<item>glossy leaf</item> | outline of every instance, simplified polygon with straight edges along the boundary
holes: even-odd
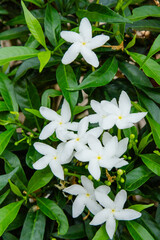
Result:
[[[39,71],[40,73],[48,62],[51,56],[51,51],[44,51],[39,53],[38,54],[38,58],[40,62],[40,67]]]
[[[31,178],[28,184],[27,191],[28,194],[33,192],[41,188],[46,185],[46,184],[50,182],[50,181],[53,177],[53,174],[49,168],[44,168],[46,169],[36,171]]]
[[[10,80],[5,74],[1,73],[0,74],[0,92],[4,100],[7,107],[10,111],[16,111],[17,113],[18,109],[18,104],[16,99],[15,92],[14,88],[13,81]]]
[[[125,49],[128,49],[134,46],[136,42],[136,33],[133,38],[127,45]]]
[[[0,209],[0,226],[1,226],[0,231],[0,235],[1,237],[3,233],[11,222],[14,220],[17,215],[19,210],[21,206],[24,201],[25,200],[22,200],[17,202],[11,203],[9,204]]]
[[[126,222],[126,223],[128,230],[133,238],[135,240],[154,240],[154,239],[150,233],[141,225],[138,223],[134,221],[132,221],[128,222],[130,221]]]
[[[18,240],[18,238],[11,234],[12,233],[6,232],[2,235],[2,239],[5,240]]]
[[[77,14],[77,16],[81,18],[86,17],[91,21],[105,22],[110,23],[125,23],[130,22],[130,20],[126,18],[123,17],[112,10],[106,6],[105,6],[98,4],[92,3],[94,4],[89,5],[88,9],[86,10],[78,10],[76,14]]]
[[[21,233],[20,238],[20,240],[34,240],[39,239],[37,240],[42,240],[44,239],[44,235],[45,229],[46,219],[43,213],[39,210],[35,212],[31,209],[30,209],[27,214]]]
[[[160,147],[160,124],[155,121],[155,120],[148,117],[149,118],[147,118],[151,127],[152,133],[153,133],[153,137],[155,142],[159,149]]]
[[[8,47],[0,48],[0,66],[1,66],[11,61],[20,60],[24,60],[30,58],[36,57],[37,56],[39,51],[38,51],[35,49],[30,48],[21,46],[11,46],[13,47]]]
[[[13,193],[17,195],[18,196],[23,198],[23,196],[21,192],[17,186],[11,182],[10,178],[8,181],[10,185],[10,187]]]
[[[58,224],[58,234],[59,234],[63,235],[67,233],[68,229],[68,222],[67,218],[64,213],[62,209],[52,200],[44,198],[37,198],[37,202],[40,209],[43,213],[51,219],[54,220],[56,220]]]
[[[59,37],[61,29],[61,22],[60,17],[58,13],[55,8],[53,8],[48,2],[45,14],[44,25],[46,35],[49,40],[53,46],[56,46],[59,39]]]
[[[151,133],[148,134],[142,138],[139,144],[138,149],[139,152],[143,152],[142,151],[152,140],[151,135],[153,134]]]
[[[86,235],[83,223],[79,223],[81,224],[77,224],[70,226],[66,234],[65,235],[61,235],[57,233],[53,233],[53,236],[57,238],[64,239],[69,239],[69,240],[73,239],[73,240],[77,239],[81,239],[85,237],[86,237]]]
[[[6,111],[10,111],[9,110],[5,102],[4,101],[0,101],[0,112]]]
[[[9,129],[1,133],[0,134],[0,153],[1,155],[7,146],[12,136],[16,129],[14,128],[10,128],[12,129]]]
[[[141,166],[137,168],[136,168],[130,172],[126,175],[126,190],[128,191],[132,191],[138,188],[142,185],[151,177],[152,173],[146,166],[143,165]]]
[[[32,34],[35,38],[43,47],[47,49],[47,47],[45,41],[45,37],[42,29],[40,24],[37,19],[33,16],[29,10],[28,10],[22,0],[21,2],[23,9],[25,17],[26,22],[29,29]]]
[[[135,210],[139,212],[143,211],[143,210],[151,207],[155,205],[153,204],[144,204],[146,205],[140,204],[136,204],[129,207],[129,209],[131,209]]]
[[[98,87],[103,86],[109,83],[114,77],[117,72],[118,68],[118,64],[116,58],[109,58],[103,65],[102,67],[97,70],[93,72],[83,80],[83,82],[77,87],[69,90],[78,90],[85,89],[91,87]]]
[[[146,31],[159,32],[160,32],[160,21],[158,20],[153,20],[147,19],[149,20],[142,20],[135,22],[132,24],[127,24],[126,26],[127,30],[129,28],[136,30],[142,31],[142,30]]]
[[[144,155],[140,155],[142,160],[147,167],[153,172],[157,175],[160,176],[160,156],[159,156],[155,154],[142,154]]]
[[[56,74],[57,81],[65,98],[68,102],[71,108],[71,110],[72,112],[77,102],[78,98],[78,92],[71,92],[66,89],[72,88],[76,88],[78,85],[75,74],[74,74],[73,70],[70,65],[66,65],[60,64],[57,69]]]
[[[61,96],[62,94],[61,92],[53,89],[48,89],[44,91],[41,98],[41,105],[49,108],[51,107],[51,102],[50,98],[53,97]]]
[[[42,7],[44,4],[44,0],[26,0],[24,1],[32,3],[39,7]]]
[[[42,118],[43,119],[42,115],[40,114],[39,110],[34,109],[30,109],[26,108],[24,110],[28,112],[33,114],[34,115],[39,118]]]
[[[7,174],[1,175],[0,176],[0,190],[1,190],[7,185],[8,181],[8,179],[11,179],[13,175],[17,172],[18,168],[16,168],[11,172]]]
[[[86,110],[91,109],[91,106],[89,105],[85,106],[75,106],[73,113],[73,115],[76,115],[85,111]]]
[[[158,6],[154,6],[147,5],[139,7],[133,9],[132,15],[128,18],[132,21],[136,21],[149,17],[160,17],[160,10]]]
[[[7,190],[7,191],[0,196],[0,203],[1,205],[6,198],[10,192],[10,189]]]
[[[28,33],[28,31],[27,27],[16,27],[18,28],[14,28],[1,32],[0,35],[0,40],[9,40],[19,38],[24,35]]]
[[[106,234],[105,223],[104,225],[100,227],[98,231],[96,233],[93,239],[91,240],[98,240],[103,239],[107,240],[110,239],[108,236],[107,232]]]

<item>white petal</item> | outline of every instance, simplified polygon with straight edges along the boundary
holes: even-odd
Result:
[[[86,132],[88,128],[88,117],[83,118],[79,123],[78,130],[78,135],[81,136],[86,133]]]
[[[119,107],[121,111],[122,115],[126,116],[127,115],[130,113],[131,106],[131,102],[130,99],[125,91],[122,91],[120,96],[119,99]]]
[[[100,141],[94,136],[89,135],[88,138],[88,144],[89,146],[92,150],[93,151],[98,154],[100,154],[102,151],[102,146]]]
[[[94,200],[89,197],[87,197],[86,206],[88,208],[91,213],[95,215],[96,214],[102,210],[102,207]]]
[[[81,187],[83,186],[77,184],[73,184],[73,185],[64,189],[63,191],[69,194],[74,195],[82,194],[86,194],[88,192],[83,188],[85,187]]]
[[[114,98],[111,100],[111,104],[112,103],[116,106],[118,107],[118,104],[116,98]]]
[[[106,155],[107,155],[108,159],[109,158],[115,155],[117,150],[118,145],[118,141],[116,136],[113,136],[115,137],[111,137],[113,138],[108,142],[107,143],[105,146],[104,150]]]
[[[71,162],[71,161],[73,157],[73,153],[67,157],[65,153],[64,155],[65,150],[64,150],[67,143],[60,143],[57,148],[57,154],[59,158],[60,163],[62,164],[66,164],[70,162]]]
[[[83,211],[85,207],[86,201],[85,195],[78,195],[75,200],[72,207],[72,214],[73,218],[75,218],[79,216]]]
[[[119,143],[118,141],[118,148],[116,154],[116,156],[120,157],[121,155],[125,153],[127,149],[128,141],[130,139],[127,138],[122,139]]]
[[[62,156],[63,162],[65,162],[67,158],[68,159],[73,153],[73,152],[75,145],[75,141],[74,140],[70,140],[72,141],[68,141],[66,144],[65,142],[65,146],[61,156]]]
[[[70,130],[77,131],[78,129],[78,122],[71,122],[73,123],[69,122],[67,123],[66,124],[66,128]]]
[[[122,191],[119,191],[115,198],[114,202],[116,207],[116,210],[120,210],[123,209],[125,203],[127,199],[127,192],[124,190],[120,190]]]
[[[98,123],[100,120],[100,115],[98,114],[92,114],[87,118],[89,118],[89,122],[92,123]]]
[[[39,112],[40,110],[41,115],[46,119],[50,121],[60,121],[61,120],[61,116],[58,114],[53,110],[46,107],[42,107],[44,106],[40,107]]]
[[[116,115],[120,115],[120,111],[118,107],[113,103],[108,101],[102,101],[101,104],[103,109],[106,113]]]
[[[102,114],[103,112],[101,108],[101,104],[97,101],[93,100],[91,100],[90,104],[93,110],[97,113]]]
[[[101,174],[99,165],[98,161],[94,160],[90,160],[88,167],[88,170],[93,177],[97,180],[101,179],[100,178],[100,174]]]
[[[107,218],[106,226],[106,230],[108,234],[108,235],[110,238],[111,240],[113,238],[116,228],[116,222],[113,216],[114,215],[110,215],[108,219]]]
[[[103,209],[103,210],[96,214],[93,219],[90,223],[90,225],[99,225],[104,223],[104,221],[105,223],[108,217],[109,211],[108,209]]]
[[[55,122],[51,122],[45,126],[42,130],[39,136],[40,141],[41,140],[44,140],[51,136],[54,132],[56,127],[56,123]]]
[[[56,137],[61,140],[61,141],[66,142],[68,137],[68,130],[67,132],[66,127],[64,123],[62,126],[58,126],[56,129]]]
[[[62,63],[66,65],[67,64],[69,64],[75,60],[79,54],[80,50],[80,43],[74,42],[76,43],[73,43],[65,53],[61,61],[62,61]]]
[[[82,46],[80,51],[82,55],[86,62],[95,67],[96,69],[99,65],[99,61],[96,55],[93,51],[88,48],[84,46]]]
[[[113,127],[116,122],[116,116],[114,115],[108,115],[108,116],[102,119],[101,127],[106,130],[107,130]]]
[[[65,100],[67,99],[64,99],[61,110],[61,114],[62,118],[65,123],[70,121],[71,117],[71,113],[69,103]]]
[[[99,47],[103,45],[109,40],[109,36],[104,35],[100,34],[102,35],[98,35],[92,38],[91,40],[87,45],[87,47],[91,48],[89,49],[94,49]]]
[[[127,116],[127,120],[130,122],[135,123],[139,122],[140,120],[146,116],[147,112],[141,112],[137,113],[132,113]]]
[[[117,212],[116,211],[114,215],[117,220],[133,220],[138,218],[141,217],[141,213],[137,211],[130,209],[124,209],[124,210]]]
[[[100,192],[104,194],[108,194],[110,191],[111,190],[110,187],[109,187],[105,185],[100,185],[102,186],[97,187],[95,191],[96,192]]]
[[[103,130],[101,127],[96,127],[92,129],[87,132],[88,137],[90,135],[96,136],[95,137],[97,138],[102,134]]]
[[[46,144],[39,142],[35,142],[34,144],[34,148],[40,153],[44,155],[54,155],[56,151],[54,148]]]
[[[81,36],[79,36],[81,35],[77,33],[72,31],[62,31],[60,34],[61,38],[62,38],[66,41],[71,43],[78,42],[82,42],[83,40]]]
[[[64,172],[62,167],[58,160],[54,160],[54,158],[49,164],[50,167],[52,171],[55,176],[62,180],[64,180]]]
[[[85,176],[81,176],[81,180],[82,184],[88,193],[92,193],[94,190],[93,182],[90,180]]]
[[[99,191],[95,191],[96,200],[104,207],[107,208],[113,208],[114,207],[114,203],[108,196],[108,195]]]
[[[102,142],[104,146],[112,139],[112,135],[107,132],[104,132],[102,139]]]
[[[84,162],[88,162],[95,157],[95,155],[91,150],[87,149],[88,150],[83,150],[76,153],[75,152],[75,157],[80,161]]]
[[[44,156],[41,158],[33,164],[33,168],[37,169],[35,170],[40,170],[45,168],[49,163],[52,159],[52,157],[48,156]]]
[[[122,129],[124,129],[129,128],[133,126],[133,123],[129,122],[128,117],[124,117],[121,119],[117,119],[116,124],[117,128]]]
[[[91,40],[92,36],[92,27],[88,19],[87,18],[83,18],[80,23],[79,30],[80,34],[83,38],[85,42],[87,42]]]
[[[88,146],[86,144],[85,138],[81,139],[80,141],[76,141],[75,144],[75,150],[78,152],[83,150],[87,150],[88,148]]]
[[[124,160],[121,160],[119,161],[113,165],[115,166],[113,167],[120,168],[128,164],[128,162]]]

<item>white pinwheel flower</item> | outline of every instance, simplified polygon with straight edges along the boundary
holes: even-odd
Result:
[[[116,196],[114,201],[111,200],[108,196],[109,195],[99,192],[95,192],[96,198],[99,203],[105,208],[99,212],[95,215],[93,219],[90,223],[92,225],[99,225],[104,223],[105,221],[106,223],[106,231],[111,239],[112,239],[116,229],[116,220],[133,220],[138,218],[141,217],[141,213],[140,213],[137,211],[130,209],[123,209],[125,203],[127,199],[127,194],[125,190],[121,190]]]
[[[132,123],[136,123],[139,122],[142,118],[146,116],[147,112],[131,113],[130,114],[131,107],[131,103],[130,99],[125,91],[122,91],[119,98],[119,102],[118,105],[116,99],[113,99],[112,102],[107,101],[103,101],[101,102],[104,112],[107,112],[108,116],[107,118],[106,116],[105,124],[103,124],[103,129],[107,129],[111,128],[115,125],[120,129],[124,129],[132,127],[134,124]]]
[[[95,194],[95,190],[93,184],[93,182],[86,177],[85,176],[81,176],[81,180],[83,187],[81,185],[75,184],[71,186],[64,189],[63,191],[69,194],[73,195],[77,195],[77,196],[73,203],[72,210],[72,214],[73,218],[75,218],[79,216],[83,211],[85,207],[86,206],[89,210],[89,211],[95,215],[97,213],[102,210],[102,208],[96,201]],[[96,192],[102,192],[106,194],[107,194],[110,192],[110,188],[107,186],[103,185],[96,188]]]
[[[80,52],[83,57],[87,63],[91,64],[92,66],[97,67],[99,66],[99,62],[97,57],[95,53],[92,50],[99,47],[103,45],[109,40],[109,36],[102,35],[98,35],[92,38],[92,27],[88,19],[87,18],[83,18],[80,23],[79,30],[79,34],[75,32],[69,31],[62,31],[60,35],[64,40],[68,42],[73,43],[64,55],[62,59],[62,63],[65,64],[69,64],[75,60],[79,54]]]
[[[114,167],[121,167],[129,163],[122,159],[124,158],[119,158],[121,154],[121,153],[126,151],[127,147],[128,140],[126,139],[123,141],[118,143],[117,137],[116,136],[112,137],[108,140],[103,137],[103,142],[105,146],[103,147],[100,141],[94,136],[89,136],[88,138],[88,142],[89,148],[81,150],[81,151],[75,153],[75,157],[80,161],[85,162],[89,162],[88,169],[88,170],[93,177],[97,180],[100,178],[101,172],[100,167],[106,168],[106,169],[110,170]],[[122,146],[123,150],[119,148],[121,148]]]
[[[68,136],[68,140],[69,140],[65,145],[63,153],[64,160],[65,162],[65,158],[67,158],[71,156],[74,150],[79,151],[84,150],[82,149],[87,149],[87,148],[86,144],[88,143],[88,139],[89,135],[92,135],[96,137],[97,139],[102,133],[102,128],[98,127],[92,129],[88,131],[88,126],[89,122],[88,121],[88,117],[84,117],[79,123],[78,126],[78,130],[77,134],[73,133],[73,132],[69,135]]]
[[[68,102],[64,99],[61,110],[61,115],[58,114],[53,110],[46,107],[40,107],[40,112],[42,116],[51,122],[45,126],[42,130],[40,134],[39,139],[43,140],[48,138],[49,137],[55,132],[58,139],[59,139],[62,141],[66,141],[66,138],[69,132],[66,130],[77,130],[78,124],[79,123],[73,122],[71,123],[70,121],[71,117],[71,113],[70,108]]]
[[[38,142],[34,143],[34,145],[35,149],[41,154],[45,156],[42,157],[37,161],[33,164],[33,166],[36,170],[40,170],[43,169],[49,165],[54,175],[60,179],[64,180],[64,173],[63,169],[61,165],[64,164],[62,161],[62,152],[64,148],[64,143],[60,143],[57,148],[58,149],[55,149],[52,147],[46,144]],[[65,163],[72,161],[71,160],[72,156],[68,159],[67,159]]]

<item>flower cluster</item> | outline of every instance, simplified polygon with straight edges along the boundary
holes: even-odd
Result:
[[[64,99],[61,110],[61,116],[54,111],[45,107],[41,107],[40,110],[41,115],[51,122],[43,128],[39,138],[43,140],[48,138],[55,132],[58,139],[62,141],[57,147],[56,149],[48,145],[41,142],[34,143],[35,149],[44,156],[34,163],[33,166],[36,169],[42,169],[49,165],[54,175],[64,181],[64,171],[62,165],[72,162],[73,157],[82,162],[88,163],[88,172],[97,180],[99,180],[101,176],[101,168],[104,168],[110,171],[113,168],[119,168],[128,164],[128,162],[121,156],[126,152],[128,143],[128,138],[125,138],[119,141],[117,137],[103,131],[109,129],[115,125],[120,129],[130,128],[135,123],[142,119],[147,113],[130,113],[131,107],[131,102],[126,92],[122,91],[118,104],[115,98],[111,102],[107,101],[102,101],[101,103],[91,100],[91,107],[96,113],[83,118],[83,119],[78,122],[70,122],[71,116],[70,108],[68,102]],[[140,214],[132,210],[122,210],[124,203],[126,200],[126,193],[124,190],[119,192],[116,197],[114,203],[107,195],[111,189],[104,185],[94,189],[93,184],[89,179],[82,175],[81,180],[83,187],[76,184],[65,189],[64,191],[73,195],[78,195],[75,200],[73,206],[73,217],[79,216],[83,211],[86,206],[95,216],[90,224],[97,225],[106,222],[106,229],[110,237],[113,236],[115,229],[115,219],[120,220],[129,220],[134,219],[140,216]],[[88,130],[89,126],[89,123],[99,123],[99,126]],[[103,205],[106,209],[101,209]],[[98,202],[102,205],[101,207]]]

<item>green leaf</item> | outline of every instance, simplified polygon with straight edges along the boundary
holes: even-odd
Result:
[[[33,35],[30,35],[28,38],[27,42],[25,44],[26,47],[35,48],[35,50],[38,46],[39,48],[40,43],[35,39]]]
[[[56,10],[57,9],[53,8],[48,2],[45,14],[44,25],[46,35],[49,40],[54,47],[56,46],[59,39],[59,37],[61,29],[61,23],[60,16]]]
[[[134,46],[136,42],[136,33],[133,38],[127,45],[125,49],[128,49]]]
[[[155,81],[159,84],[160,84],[160,65],[155,61],[151,59],[149,59],[144,63],[142,68],[145,74],[149,77],[154,78]],[[146,57],[147,56],[138,53],[128,52],[129,55],[141,66],[144,61]]]
[[[18,240],[18,238],[11,234],[12,233],[6,232],[2,235],[3,240]]]
[[[1,205],[6,198],[10,192],[10,189],[8,189],[5,193],[0,196],[0,203]]]
[[[78,92],[71,92],[66,89],[72,88],[76,88],[78,85],[76,78],[76,77],[73,70],[70,65],[66,65],[60,64],[57,69],[56,74],[57,81],[59,86],[60,87],[63,94],[63,95],[68,102],[70,106],[72,113],[78,99]]]
[[[24,1],[32,3],[39,7],[42,7],[44,4],[44,0],[26,0]]]
[[[81,113],[86,110],[91,109],[91,106],[89,105],[85,106],[77,106],[74,108],[73,115],[77,115],[77,114]]]
[[[81,18],[86,17],[91,21],[105,22],[108,23],[125,23],[130,22],[130,20],[126,18],[123,17],[112,10],[106,6],[105,6],[98,4],[92,3],[94,4],[90,4],[87,10],[79,10],[76,12],[77,16]]]
[[[0,40],[10,40],[20,38],[22,36],[26,35],[28,32],[28,28],[25,26],[21,27],[19,27],[15,28],[17,27],[1,32],[0,35]]]
[[[37,19],[33,16],[29,10],[28,10],[22,0],[21,2],[23,9],[25,17],[26,22],[29,29],[32,34],[39,43],[46,49],[47,49],[47,47],[45,41],[45,37],[42,29],[40,24]]]
[[[93,239],[91,240],[99,240],[103,239],[107,240],[110,239],[108,236],[107,232],[106,234],[105,223],[104,225],[100,227],[98,231],[96,233]]]
[[[36,171],[31,178],[28,184],[27,191],[28,195],[29,194],[39,189],[48,184],[53,177],[53,174],[49,168],[44,168],[46,169]]]
[[[160,124],[155,121],[155,120],[148,117],[147,118],[151,127],[152,133],[153,133],[153,137],[155,142],[159,149],[160,147]]]
[[[133,31],[133,29],[136,30],[143,31],[141,30],[156,32],[160,32],[160,21],[158,20],[152,20],[148,19],[150,20],[142,20],[135,22],[132,24],[128,24],[126,25],[126,29],[131,28]]]
[[[8,181],[9,178],[10,180],[12,176],[17,172],[18,168],[16,168],[11,172],[7,174],[1,175],[0,176],[0,190],[1,190],[7,185]]]
[[[83,81],[78,87],[70,89],[71,90],[80,90],[85,89],[91,87],[98,87],[103,86],[109,83],[114,77],[117,72],[118,68],[118,63],[115,57],[107,59],[107,60],[103,65],[102,67],[97,70],[93,72],[83,80]]]
[[[44,235],[45,229],[46,219],[45,217],[40,210],[39,210],[35,212],[34,213],[32,209],[30,209],[27,214],[21,233],[20,238],[20,240],[42,240],[44,239]]]
[[[66,234],[64,235],[60,235],[57,233],[53,233],[53,236],[57,238],[64,239],[62,240],[66,239],[70,239],[68,240],[74,239],[72,240],[79,239],[84,239],[82,238],[86,237],[85,229],[84,228],[84,224],[82,223],[78,223],[80,224],[77,224],[70,226]]]
[[[142,152],[145,147],[152,141],[152,137],[150,140],[150,136],[153,134],[151,133],[148,134],[144,137],[142,138],[139,144],[138,149],[139,152]]]
[[[13,81],[10,80],[5,74],[1,73],[0,74],[0,92],[4,100],[6,105],[10,111],[13,111],[18,112],[18,106],[16,98],[15,93],[13,82]]]
[[[137,205],[133,205],[128,208],[131,209],[135,210],[139,212],[143,211],[143,210],[148,208],[154,206],[154,204],[144,204],[146,205],[140,204],[135,204]]]
[[[40,208],[41,211],[52,220],[56,220],[58,224],[58,234],[59,234],[63,235],[67,233],[69,225],[68,226],[68,221],[66,216],[60,207],[52,200],[44,198],[37,198],[37,203]]]
[[[42,115],[40,114],[39,110],[33,109],[24,108],[24,110],[31,113],[39,118],[42,118],[43,119]]]
[[[131,16],[127,17],[132,21],[136,21],[149,17],[160,17],[160,10],[158,6],[154,6],[146,5],[145,6],[137,7],[139,8],[134,8]]]
[[[41,98],[41,105],[49,108],[51,107],[51,99],[49,98],[54,97],[61,96],[62,94],[61,92],[53,89],[48,89],[44,91]]]
[[[126,190],[128,191],[132,191],[139,188],[142,185],[151,177],[152,173],[146,166],[143,165],[141,166],[137,168],[136,168],[130,172],[126,175]]]
[[[5,131],[0,134],[0,155],[1,155],[7,146],[12,136],[16,129],[14,128],[10,128],[12,129],[9,129]]]
[[[0,209],[0,227],[1,225],[0,231],[0,235],[1,237],[3,233],[11,222],[14,220],[17,215],[19,210],[21,206],[24,201],[25,200],[21,200],[21,201],[16,202],[8,204],[8,205],[3,207],[3,208]]]
[[[4,101],[0,101],[0,112],[6,111],[10,111],[9,110],[5,102]]]
[[[35,49],[30,48],[21,46],[15,46],[11,47],[8,47],[0,48],[0,66],[1,66],[11,61],[20,60],[24,60],[30,58],[35,57],[37,56],[39,51],[38,51]]]
[[[40,67],[39,72],[41,72],[50,59],[51,55],[51,51],[43,51],[39,53],[38,54],[38,58],[40,62]]]
[[[37,151],[35,149],[33,145],[31,145],[28,150],[27,154],[26,155],[26,159],[25,159],[27,166],[29,166],[32,170],[33,168],[33,163],[40,159],[42,155]]]
[[[159,156],[155,154],[144,154],[139,156],[141,157],[141,158],[145,165],[153,172],[157,175],[160,176],[160,156]]]
[[[147,56],[143,62],[141,66],[141,68],[142,68],[145,62],[155,54],[160,51],[160,43],[159,45],[160,39],[160,33],[154,41],[151,47]]]
[[[18,187],[14,184],[12,183],[10,179],[8,179],[9,185],[10,183],[10,187],[12,191],[12,192],[18,196],[23,198],[23,196],[21,192]]]
[[[138,223],[134,221],[128,221],[127,223],[126,221],[126,225],[128,229],[128,230],[133,238],[135,240],[154,240],[154,239],[150,234],[143,226]]]

